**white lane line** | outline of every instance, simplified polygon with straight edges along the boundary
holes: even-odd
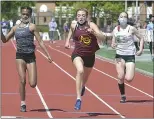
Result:
[[[99,100],[112,110],[114,112],[120,116],[122,118],[126,118],[122,115],[108,104],[103,100],[96,94],[91,90],[87,87],[86,88],[87,90]],[[74,80],[77,80],[75,78],[66,71],[53,61],[52,63],[62,71]],[[39,50],[37,50],[40,54],[46,58],[47,58],[45,54],[44,56],[44,53],[43,53]]]
[[[38,87],[36,85],[36,89],[39,96],[42,102],[47,114],[49,117],[49,118],[53,118],[53,116],[52,116],[48,107],[40,91]]]
[[[144,76],[149,77],[147,78],[153,79],[153,73],[147,72],[141,69],[137,68],[135,68],[137,72],[138,73],[139,73]],[[109,59],[96,54],[96,58],[102,61],[107,62],[111,64],[114,64],[115,66],[114,60]],[[57,44],[59,45],[63,47],[64,47],[64,44]],[[71,46],[71,49],[75,48],[73,47],[75,46]]]
[[[8,118],[8,119],[13,118],[22,118],[24,117],[16,116],[2,116],[0,117],[5,119]]]
[[[127,83],[125,83],[126,85],[144,94],[152,98],[154,98],[154,96],[151,95],[139,89],[134,87],[135,86],[132,86]],[[111,78],[112,79],[118,80],[118,79],[100,70],[94,67],[93,69]],[[50,48],[65,55],[69,57],[72,57],[66,53],[51,47],[49,44],[49,48]]]
[[[39,96],[44,107],[49,118],[53,118],[53,116],[52,116],[46,103],[37,85],[35,88]],[[13,41],[11,40],[12,43],[15,49],[16,51],[17,49]]]
[[[137,72],[138,73],[149,78],[149,79],[153,79],[153,74],[149,72],[147,72],[141,69],[137,68],[135,68]],[[115,65],[114,60],[111,60],[107,58],[105,58],[99,55],[96,55],[96,58],[102,61],[107,62],[111,64]],[[143,72],[140,72],[141,71]],[[147,73],[147,74],[146,75],[146,73]]]

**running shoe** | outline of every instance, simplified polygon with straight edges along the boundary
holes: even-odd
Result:
[[[74,109],[76,110],[80,110],[81,108],[81,100],[79,99],[77,99]]]
[[[20,109],[21,112],[26,112],[26,105],[22,105]]]
[[[121,96],[120,104],[121,103],[126,103],[126,96]]]

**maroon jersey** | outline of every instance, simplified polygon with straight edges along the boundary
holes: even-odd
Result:
[[[76,54],[80,56],[87,56],[94,55],[97,50],[100,49],[98,45],[96,36],[95,36],[91,33],[87,32],[87,30],[88,28],[81,30],[77,27],[74,32],[73,37],[73,39],[75,43],[75,48],[73,52],[73,54]]]

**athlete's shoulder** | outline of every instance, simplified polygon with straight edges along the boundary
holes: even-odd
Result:
[[[35,31],[37,28],[37,26],[35,24],[31,23],[29,23],[29,27],[31,31]]]
[[[13,30],[15,32],[19,25],[15,24],[17,25],[13,26],[11,30]]]
[[[32,23],[29,23],[29,26],[32,27],[36,27],[36,25]]]
[[[71,29],[74,30],[77,24],[77,21],[75,20],[74,19],[71,23]]]
[[[87,22],[89,25],[94,24],[96,24],[92,21],[87,21]]]
[[[118,31],[119,27],[119,25],[118,25],[114,27],[113,32],[113,33]]]
[[[137,31],[136,27],[129,25],[128,28],[129,26],[130,30],[134,32],[135,31]]]
[[[74,20],[70,23],[75,24],[78,22],[75,20]]]

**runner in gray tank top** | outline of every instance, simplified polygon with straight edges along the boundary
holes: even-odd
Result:
[[[33,53],[35,51],[34,38],[34,34],[30,31],[29,27],[30,23],[29,23],[24,27],[17,26],[15,33],[17,48],[17,53]]]
[[[21,7],[21,22],[20,24],[13,27],[6,37],[1,33],[1,39],[3,43],[4,43],[8,42],[15,34],[17,47],[16,58],[16,64],[19,76],[20,82],[19,89],[21,101],[20,111],[22,112],[26,112],[25,92],[26,80],[26,70],[27,70],[29,78],[29,83],[32,88],[35,88],[37,84],[37,73],[35,57],[35,53],[34,36],[35,36],[40,46],[44,52],[47,57],[49,62],[51,63],[52,61],[48,52],[41,38],[40,37],[39,32],[35,29],[37,29],[35,24],[30,23],[30,18],[32,13],[32,9],[29,7]]]
[[[127,18],[128,20],[128,14],[124,12],[122,12],[119,16],[118,22],[119,20],[119,24],[113,31],[113,37],[111,46],[116,49],[116,55],[115,60],[116,68],[118,75],[118,84],[121,95],[121,99],[120,101],[121,103],[125,103],[126,101],[125,90],[124,79],[125,79],[129,82],[131,82],[133,80],[135,71],[135,55],[139,55],[138,56],[142,54],[144,41],[143,40],[143,39],[136,28],[132,26],[128,25]],[[136,53],[136,48],[134,43],[134,39],[133,35],[135,35],[139,38],[140,42],[140,47],[138,51]]]

